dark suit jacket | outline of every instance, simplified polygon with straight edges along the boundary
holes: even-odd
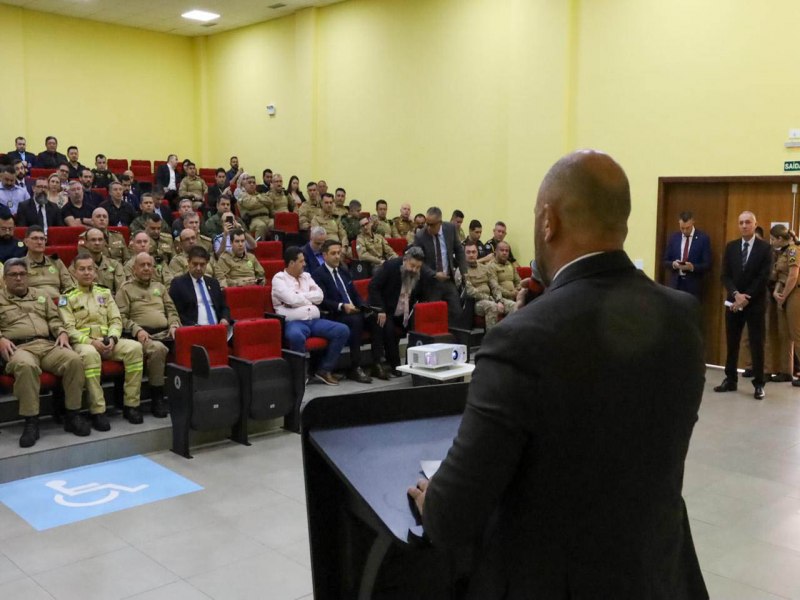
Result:
[[[721,280],[727,291],[727,299],[732,302],[734,291],[750,295],[751,297],[747,308],[762,310],[766,308],[766,291],[771,269],[772,251],[769,243],[754,236],[751,241],[753,245],[744,270],[741,264],[741,238],[732,241],[727,244],[723,256]]]
[[[463,275],[467,273],[467,265],[463,247],[459,241],[456,229],[453,224],[444,221],[441,226],[444,234],[445,245],[448,250],[448,259],[451,278],[457,267]],[[434,245],[434,238],[428,232],[426,227],[417,233],[414,240],[414,244],[422,249],[425,254],[425,266],[435,272],[436,270],[436,259]]]
[[[696,295],[701,293],[703,275],[711,268],[711,250],[709,237],[703,232],[696,228],[690,245],[688,259],[694,266],[694,271],[689,271],[681,278],[678,271],[672,268],[673,261],[680,261],[682,257],[681,249],[684,235],[679,231],[671,235],[666,248],[663,264],[670,272],[669,286],[677,289],[678,281],[683,278],[684,290]]]
[[[635,268],[623,250],[584,258],[565,269],[539,299],[507,317],[487,334],[479,351],[459,433],[428,489],[423,519],[424,530],[435,547],[482,542],[467,596],[472,599],[590,599],[663,600],[708,598],[691,537],[686,509],[681,494],[685,458],[703,391],[705,369],[698,303],[694,297],[656,284]],[[594,356],[577,370],[575,361],[588,347]]]
[[[173,278],[170,287],[169,292],[179,314],[182,325],[186,326],[197,325],[198,309],[194,283],[189,273]],[[231,323],[230,313],[218,281],[211,277],[205,276],[206,288],[218,321],[224,319]]]
[[[396,257],[385,262],[375,275],[371,279],[368,287],[369,293],[368,304],[390,316],[394,315],[400,295],[402,283],[402,257]],[[410,301],[410,309],[419,298],[421,287],[419,283],[412,293]]]
[[[312,277],[323,292],[324,297],[320,305],[320,309],[333,315],[344,314],[338,307],[341,302],[338,289],[330,272],[324,264],[314,271]],[[353,305],[360,308],[366,304],[359,294],[355,287],[351,276],[346,267],[340,267],[338,271],[347,292]]]
[[[155,183],[159,189],[165,189],[169,185],[170,175],[168,166],[165,163],[156,169],[155,178]],[[177,170],[175,171],[176,191],[180,185],[181,177]]]
[[[33,199],[22,202],[18,207],[17,212],[15,217],[16,225],[19,226],[43,225],[39,218],[38,207]],[[61,211],[53,202],[46,202],[44,206],[47,219],[48,227],[55,226],[63,226],[64,223],[61,215]]]
[[[68,160],[66,156],[58,152],[51,153],[47,151],[43,151],[37,155],[36,162],[38,168],[48,168],[57,169],[60,164],[68,164]]]
[[[35,153],[26,150],[25,159],[29,168],[37,168],[38,164],[37,157]],[[22,160],[21,154],[16,150],[6,153],[6,154],[12,165],[15,160]]]
[[[311,247],[309,242],[302,246],[301,250],[302,250],[306,265],[304,270],[312,275],[320,265]]]

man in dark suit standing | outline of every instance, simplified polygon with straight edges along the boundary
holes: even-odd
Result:
[[[536,260],[548,289],[540,298],[506,318],[488,333],[479,352],[459,433],[441,466],[430,482],[422,481],[409,491],[422,515],[424,530],[435,548],[480,543],[467,594],[469,599],[532,598],[630,598],[660,600],[708,598],[691,537],[687,512],[681,493],[685,458],[704,387],[703,341],[697,301],[689,295],[656,284],[635,268],[623,249],[631,203],[628,181],[623,169],[607,155],[591,150],[565,156],[551,168],[540,187],[535,210]],[[575,358],[592,347],[594,356],[576,372]]]
[[[420,279],[425,257],[421,248],[411,245],[401,257],[387,260],[371,279],[369,285],[369,305],[378,312],[375,322],[383,334],[379,335],[373,334],[372,341],[373,355],[377,364],[382,365],[382,370],[398,377],[403,375],[396,369],[400,364],[399,344],[396,329],[407,330],[409,319],[420,294]],[[384,356],[388,364],[384,363]]]
[[[693,213],[685,211],[679,214],[679,231],[671,235],[666,248],[663,262],[665,267],[671,270],[669,282],[670,287],[687,292],[701,299],[704,274],[711,268],[711,253],[709,237],[703,232],[695,228]]]
[[[425,267],[436,280],[426,292],[425,301],[446,301],[448,305],[448,320],[450,324],[458,323],[462,310],[457,282],[459,285],[468,270],[463,247],[459,241],[457,231],[451,222],[442,223],[442,211],[437,207],[430,207],[426,214],[426,227],[415,235],[414,245],[422,248],[425,258]]]
[[[723,258],[721,280],[727,291],[726,331],[727,347],[725,378],[720,385],[713,388],[715,392],[736,391],[738,376],[737,367],[740,344],[743,328],[747,325],[752,364],[754,398],[760,400],[764,398],[764,348],[765,316],[767,301],[767,285],[770,274],[772,254],[770,244],[755,235],[757,223],[755,215],[748,210],[739,215],[738,223],[741,237],[728,243]]]
[[[341,269],[341,260],[342,246],[338,240],[326,240],[322,247],[324,262],[313,272],[312,277],[323,292],[323,298],[319,308],[326,313],[325,318],[346,324],[350,332],[348,343],[350,351],[350,369],[346,377],[360,383],[371,383],[372,379],[367,374],[362,367],[361,353],[362,335],[367,321],[364,312],[368,307],[355,288],[350,274],[346,267]],[[379,359],[375,361],[377,377],[379,370]],[[381,373],[383,379],[388,379],[388,374]],[[374,319],[369,318],[370,326],[374,325]],[[376,351],[373,345],[373,356]],[[373,337],[377,334],[373,330]]]
[[[179,188],[181,178],[177,170],[178,159],[177,155],[169,154],[166,164],[159,165],[155,174],[155,188],[159,191],[165,192],[172,190],[177,192]]]
[[[177,309],[183,326],[222,324],[228,326],[231,320],[230,312],[225,300],[218,281],[205,275],[207,265],[210,259],[209,252],[200,246],[193,246],[187,254],[189,268],[189,272],[173,279],[170,285],[169,293]]]
[[[7,153],[8,159],[12,162],[17,159],[21,160],[27,169],[29,170],[38,166],[35,154],[27,150],[26,145],[26,139],[20,136],[15,139],[15,150]]]

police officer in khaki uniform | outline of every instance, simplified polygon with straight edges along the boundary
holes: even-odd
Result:
[[[184,227],[195,231],[196,235],[196,244],[204,248],[213,258],[214,254],[213,239],[201,234],[200,224],[200,220],[198,215],[196,213],[187,216],[184,220]]]
[[[15,378],[13,392],[19,403],[19,413],[26,421],[19,443],[21,447],[32,447],[39,438],[39,402],[40,382],[39,375],[42,370],[48,371],[62,378],[67,414],[64,429],[82,437],[90,434],[89,423],[80,414],[84,375],[80,356],[70,347],[68,335],[51,297],[43,291],[29,287],[26,263],[24,259],[14,258],[7,261],[4,272],[5,288],[0,291],[0,356],[5,364],[5,372]]]
[[[133,279],[125,283],[116,296],[116,301],[120,311],[124,332],[142,344],[145,367],[147,371],[151,395],[151,413],[158,418],[165,418],[168,413],[163,390],[165,378],[165,370],[168,348],[163,342],[174,340],[175,331],[180,325],[179,316],[166,286],[153,280],[155,272],[155,263],[153,257],[142,251],[133,260]]]
[[[466,294],[475,300],[475,313],[479,316],[484,316],[487,331],[496,325],[500,315],[510,314],[518,308],[516,302],[503,297],[503,292],[498,282],[493,269],[489,266],[478,263],[478,246],[473,240],[467,240],[464,247],[468,268],[466,275]]]
[[[186,228],[180,234],[179,240],[181,252],[174,257],[170,263],[167,273],[168,282],[164,282],[167,287],[175,277],[187,274],[189,270],[188,253],[191,248],[197,245],[197,235],[194,230]],[[209,261],[206,266],[205,274],[210,277],[214,277],[213,263]]]
[[[267,194],[271,208],[271,216],[279,212],[294,212],[295,208],[295,202],[293,197],[287,196],[286,191],[283,187],[282,175],[276,172],[272,177],[270,188]]]
[[[267,232],[272,230],[273,225],[272,214],[273,209],[272,202],[269,196],[265,193],[260,194],[256,192],[256,181],[254,176],[248,176],[244,182],[244,191],[239,198],[239,203],[240,209],[244,216],[249,217],[249,226],[250,230],[257,239],[266,239]]]
[[[392,223],[387,219],[388,205],[386,201],[381,199],[376,202],[376,214],[378,218],[373,227],[373,231],[385,237],[392,237]]]
[[[340,222],[347,234],[349,242],[356,240],[361,231],[360,221],[361,204],[358,200],[352,200],[349,205],[348,213],[340,218]]]
[[[408,236],[409,232],[413,231],[415,228],[414,222],[411,217],[411,205],[408,203],[403,203],[400,207],[400,215],[392,220],[392,237],[399,238],[404,238]]]
[[[359,260],[367,262],[374,265],[382,265],[386,260],[397,257],[395,252],[382,235],[373,233],[374,222],[375,216],[368,218],[364,218],[360,220],[361,231],[357,237],[356,250]]]
[[[105,413],[105,401],[100,381],[102,359],[121,361],[125,364],[123,416],[133,425],[144,422],[139,407],[143,362],[142,345],[134,340],[121,339],[122,323],[119,310],[109,289],[94,283],[96,277],[94,260],[89,254],[79,254],[73,264],[78,286],[59,298],[59,310],[70,340],[83,363],[93,428],[99,431],[109,431],[110,425]]]
[[[96,282],[102,286],[108,288],[113,295],[121,286],[125,280],[124,272],[121,264],[105,255],[104,251],[105,247],[105,238],[100,230],[95,228],[91,228],[86,231],[85,249],[95,262],[95,266]],[[72,275],[77,280],[73,261]]]
[[[129,227],[129,231],[131,235],[146,229],[148,217],[150,215],[158,215],[161,229],[161,232],[171,234],[171,225],[167,223],[156,210],[156,201],[153,194],[143,194],[141,198],[139,209],[141,214],[133,220]]]
[[[493,268],[499,285],[502,289],[502,293],[503,297],[511,300],[515,300],[520,286],[521,280],[518,273],[513,265],[509,260],[510,246],[505,242],[498,242],[495,251],[495,259],[489,266]]]
[[[28,251],[24,259],[28,272],[28,285],[43,291],[52,297],[57,297],[66,290],[74,287],[75,283],[66,266],[56,255],[49,257],[45,255],[46,236],[43,229],[37,225],[32,225],[26,231],[24,243]]]
[[[99,207],[92,212],[92,222],[93,226],[103,232],[106,238],[106,243],[105,254],[121,263],[126,262],[130,257],[130,253],[126,244],[125,238],[121,233],[114,231],[108,229],[109,220],[107,211],[103,208]],[[85,244],[85,231],[78,235],[78,246]]]
[[[302,204],[298,212],[299,226],[299,230],[310,230],[313,219],[321,213],[320,197],[318,191],[316,182],[309,182],[307,185],[308,200]]]
[[[148,253],[156,259],[160,258],[162,263],[169,264],[175,253],[174,241],[171,234],[162,232],[161,225],[163,221],[158,214],[148,214],[146,217],[146,225],[144,231],[150,238],[150,244]],[[130,246],[132,253],[136,253],[133,247],[133,237]],[[195,213],[194,218],[198,218]],[[135,235],[134,236],[138,235],[138,231]]]
[[[349,207],[345,206],[346,200],[346,190],[340,187],[335,190],[334,199],[334,216],[341,221],[342,218],[349,214],[348,208]]]
[[[320,226],[326,231],[326,239],[337,241],[342,245],[343,250],[349,250],[349,244],[347,234],[339,221],[333,215],[334,200],[332,195],[327,193],[322,198],[322,212],[311,220],[311,227]]]
[[[265,272],[255,256],[247,251],[246,233],[242,230],[236,230],[231,233],[231,252],[222,251],[213,270],[222,288],[255,285],[263,285],[265,281]]]
[[[151,239],[146,232],[139,232],[131,239],[131,248],[134,253],[134,257],[127,261],[123,266],[123,270],[126,281],[130,281],[134,277],[133,273],[135,257],[142,253],[150,254],[152,248]],[[162,256],[153,257],[154,265],[152,276],[153,281],[166,285],[172,278],[169,273],[169,267]]]
[[[193,197],[193,207],[196,209],[201,208],[205,195],[209,189],[205,181],[197,175],[197,166],[190,162],[185,165],[186,175],[181,181],[179,188],[179,193],[180,197],[189,196]]]
[[[792,382],[792,376],[795,344],[800,343],[798,332],[800,328],[800,315],[796,314],[800,306],[798,295],[794,291],[797,286],[799,263],[798,248],[793,242],[791,234],[784,225],[774,225],[770,231],[770,239],[775,255],[769,285],[772,296],[767,308],[766,329],[765,362],[772,362],[767,368],[774,373],[769,380],[776,382]]]

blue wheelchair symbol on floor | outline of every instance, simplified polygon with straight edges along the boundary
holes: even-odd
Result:
[[[113,501],[119,497],[121,492],[136,493],[148,488],[149,484],[144,484],[134,487],[130,487],[114,484],[103,484],[91,483],[73,487],[73,488],[66,487],[66,481],[62,480],[54,480],[46,483],[46,486],[58,492],[54,497],[54,501],[61,506],[77,508],[102,505]],[[73,497],[96,492],[103,490],[109,490],[107,494],[101,497],[91,501],[79,502],[73,502],[65,499],[65,496]]]
[[[202,487],[150,459],[140,456],[126,458],[34,477],[0,485],[0,501],[10,508],[37,530],[43,530],[201,490]]]

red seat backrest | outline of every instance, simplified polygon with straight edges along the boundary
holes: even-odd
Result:
[[[369,218],[371,215],[372,214],[368,211],[361,211],[359,214],[359,218],[361,219],[365,218]]]
[[[407,240],[404,238],[386,238],[386,241],[399,256],[402,256],[405,252],[407,248],[408,244]]]
[[[130,239],[130,232],[128,226],[110,226],[107,228],[111,231],[115,231],[123,235],[126,245]]]
[[[53,173],[57,172],[55,169],[45,168],[31,168],[29,174],[30,178],[34,179],[41,178],[46,178]]]
[[[92,187],[91,191],[101,196],[104,200],[108,198],[108,191],[106,188],[100,187],[96,187],[98,188]]]
[[[256,319],[234,323],[233,350],[232,355],[249,360],[261,360],[281,357],[282,336],[280,320],[275,319]]]
[[[299,233],[299,217],[297,213],[291,212],[280,212],[275,214],[274,227],[275,230],[287,233]]]
[[[150,160],[135,159],[130,161],[131,169],[135,172],[134,167],[147,167],[149,172],[152,168]]]
[[[175,341],[175,363],[186,368],[191,368],[191,346],[196,345],[202,346],[207,350],[211,367],[228,365],[227,327],[223,325],[209,325],[205,326],[197,326],[179,327],[176,332]]]
[[[283,260],[258,260],[265,272],[265,280],[271,283],[272,279],[274,275],[284,270],[285,265]]]
[[[153,173],[150,166],[149,163],[145,165],[133,164],[131,167],[132,173],[133,171],[135,177],[149,176]]]
[[[359,260],[357,250],[357,245],[356,240],[352,240],[350,243],[352,255],[353,260]]]
[[[521,267],[517,267],[517,272],[522,280],[531,277],[532,273],[532,270],[530,266],[519,266]]]
[[[266,292],[264,286],[244,286],[240,287],[230,287],[223,290],[226,300],[231,312],[231,316],[234,320],[247,319],[259,319],[263,318]]]
[[[370,280],[369,278],[366,279],[361,279],[352,281],[356,290],[361,297],[364,302],[367,302],[369,294],[368,289]]]
[[[153,171],[155,172],[158,168],[159,166],[167,164],[167,161],[159,160],[157,160],[153,162]]]
[[[128,159],[111,159],[109,158],[107,162],[108,169],[114,173],[121,173],[128,169]]]
[[[78,247],[75,243],[71,245],[63,245],[47,246],[45,249],[45,255],[50,256],[57,255],[59,259],[63,262],[65,266],[69,267],[77,254],[78,254]]]
[[[437,302],[417,303],[414,309],[414,331],[430,335],[437,335],[449,333],[448,324],[447,302],[441,301]]]
[[[214,168],[200,168],[199,171],[199,176],[204,178],[206,176],[210,176],[213,180],[216,176],[216,169]]]
[[[266,293],[265,295],[264,312],[267,313],[275,314],[274,306],[272,300],[271,292],[273,287],[268,283],[264,288]]]
[[[14,238],[19,240],[23,240],[25,238],[25,234],[27,230],[27,227],[23,226],[18,226],[14,228]]]
[[[48,228],[47,237],[47,245],[50,246],[73,245],[77,245],[78,241],[78,236],[82,233],[86,231],[85,227],[54,226]]]
[[[281,242],[277,241],[258,241],[254,254],[260,260],[282,260],[283,256],[283,246]]]

